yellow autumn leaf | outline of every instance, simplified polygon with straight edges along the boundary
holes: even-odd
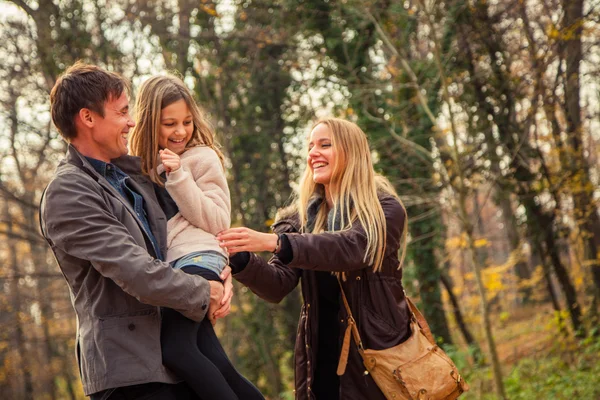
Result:
[[[450,249],[459,249],[466,248],[466,241],[464,235],[460,235],[462,236],[457,236],[447,239],[446,244],[447,248]]]
[[[474,246],[477,248],[484,247],[488,245],[490,243],[486,240],[488,239],[479,239],[474,242]]]
[[[205,5],[200,5],[200,8],[206,13],[212,16],[217,17],[218,17],[218,15],[216,11],[217,10],[213,8]]]

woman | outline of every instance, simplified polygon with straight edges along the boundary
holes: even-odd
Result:
[[[341,300],[340,281],[359,329],[365,348],[382,349],[395,346],[410,336],[408,310],[401,281],[402,273],[398,254],[406,229],[406,213],[389,182],[374,172],[366,135],[353,123],[338,119],[324,119],[314,126],[309,137],[307,167],[300,184],[299,196],[294,208],[281,211],[270,235],[245,228],[232,228],[221,233],[216,237],[229,252],[234,277],[266,301],[278,302],[295,288],[301,278],[304,303],[302,308],[295,351],[296,399],[386,399],[365,370],[355,343],[351,344],[347,367],[342,376],[336,374],[343,336],[347,325],[347,312]],[[275,254],[268,263],[252,252],[271,251]]]

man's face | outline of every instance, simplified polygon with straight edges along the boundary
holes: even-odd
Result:
[[[128,145],[128,132],[135,124],[129,113],[129,100],[127,95],[124,91],[118,98],[109,98],[104,105],[104,117],[94,113],[95,123],[91,137],[90,147],[94,150],[94,155],[89,156],[109,163],[111,159],[117,158],[128,153],[127,143]]]

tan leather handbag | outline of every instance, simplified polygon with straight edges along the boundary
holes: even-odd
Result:
[[[348,313],[348,323],[343,342],[337,373],[342,376],[345,372],[348,356],[350,343],[352,334],[367,370],[387,399],[396,400],[453,400],[469,389],[466,381],[462,378],[453,362],[443,350],[437,346],[425,319],[410,299],[406,297],[411,313],[411,335],[406,341],[388,349],[380,350],[372,350],[363,348],[360,336],[341,283],[338,278],[344,303]]]

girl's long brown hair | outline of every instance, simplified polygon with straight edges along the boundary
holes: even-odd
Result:
[[[149,176],[152,181],[160,185],[164,185],[164,181],[157,172],[159,146],[159,136],[161,124],[161,110],[170,105],[180,100],[185,101],[192,115],[194,129],[190,141],[186,144],[186,149],[196,146],[204,146],[211,147],[218,155],[223,164],[224,157],[214,138],[214,134],[208,122],[203,118],[203,114],[194,100],[190,91],[181,79],[172,75],[161,75],[149,78],[140,86],[135,105],[135,116],[136,124],[129,136],[129,148],[132,155],[141,157],[143,173]]]

